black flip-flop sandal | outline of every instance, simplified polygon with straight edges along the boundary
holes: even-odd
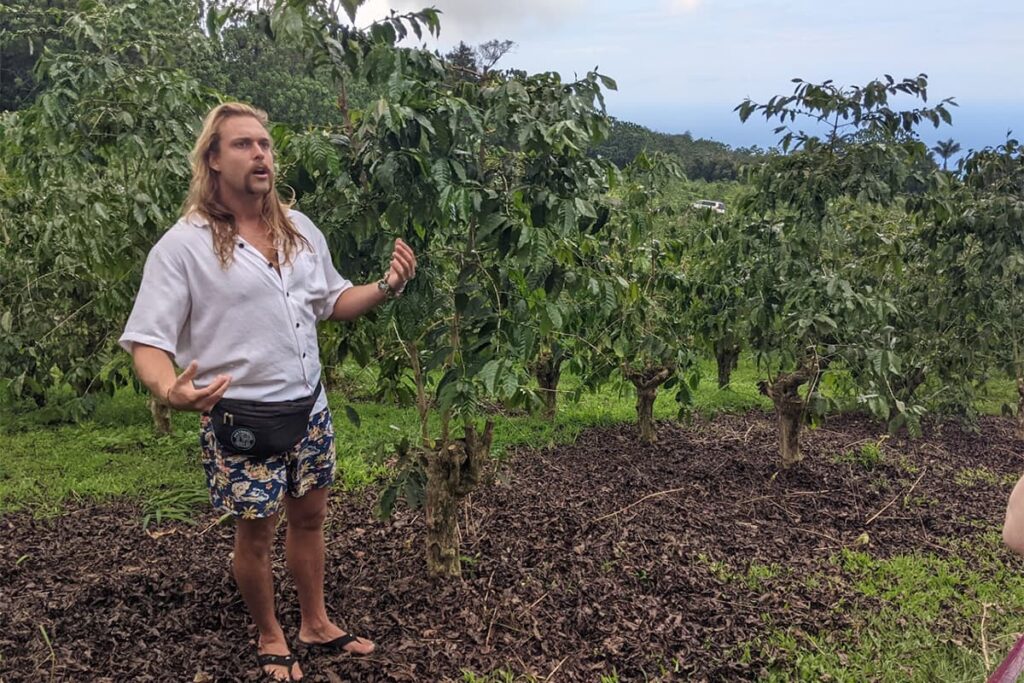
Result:
[[[284,680],[291,682],[296,680],[292,676],[292,672],[297,660],[293,655],[257,654],[257,662],[265,678],[269,676],[271,680],[277,681]],[[265,666],[279,666],[287,668],[287,679],[279,679],[275,677],[273,673],[264,669]]]
[[[332,653],[346,653],[355,656],[366,656],[366,654],[356,652],[346,649],[346,646],[354,642],[357,642],[360,638],[351,634],[346,634],[327,642],[319,643],[310,643],[299,640],[299,644],[303,647]]]

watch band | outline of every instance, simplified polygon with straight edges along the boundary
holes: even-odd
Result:
[[[400,297],[404,291],[405,285],[398,289],[393,288],[387,280],[385,275],[377,283],[378,289],[384,293],[388,299],[394,299]]]

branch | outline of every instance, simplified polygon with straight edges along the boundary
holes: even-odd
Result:
[[[901,495],[897,495],[882,508],[868,519],[865,523],[865,527],[870,524],[887,509],[897,501],[901,496]],[[925,468],[917,479],[913,484],[906,492],[902,494],[902,497],[906,498],[911,493],[927,472],[927,468]]]
[[[681,488],[672,489],[650,494],[619,510],[592,520],[593,522],[597,522],[616,516],[645,501],[651,498],[683,491],[690,487],[679,487]]]

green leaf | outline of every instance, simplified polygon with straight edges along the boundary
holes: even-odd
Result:
[[[378,501],[377,510],[378,516],[382,519],[386,520],[390,518],[394,510],[399,488],[398,484],[393,484],[383,490]]]
[[[345,405],[345,414],[348,419],[357,429],[361,427],[361,419],[357,411],[350,405]]]
[[[402,492],[407,504],[410,509],[415,510],[422,508],[425,501],[425,496],[426,492],[420,477],[413,476],[409,476],[405,481]]]
[[[546,304],[546,309],[547,315],[554,329],[561,329],[562,325],[562,317],[560,309],[556,304],[550,302]]]
[[[591,202],[585,200],[578,197],[575,197],[574,202],[576,213],[582,216],[593,219],[597,219],[597,214]]]
[[[488,393],[493,394],[495,393],[496,378],[501,367],[501,360],[493,359],[486,363],[477,375],[484,385]]]
[[[513,396],[519,387],[518,379],[515,372],[505,372],[502,383],[502,391],[501,396],[505,398]]]

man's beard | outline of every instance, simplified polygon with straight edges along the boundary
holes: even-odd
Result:
[[[251,195],[256,195],[263,196],[274,190],[274,176],[271,172],[267,177],[269,184],[269,189],[256,188],[256,182],[262,182],[258,180],[251,174],[247,175],[245,181],[244,186],[247,193]]]

